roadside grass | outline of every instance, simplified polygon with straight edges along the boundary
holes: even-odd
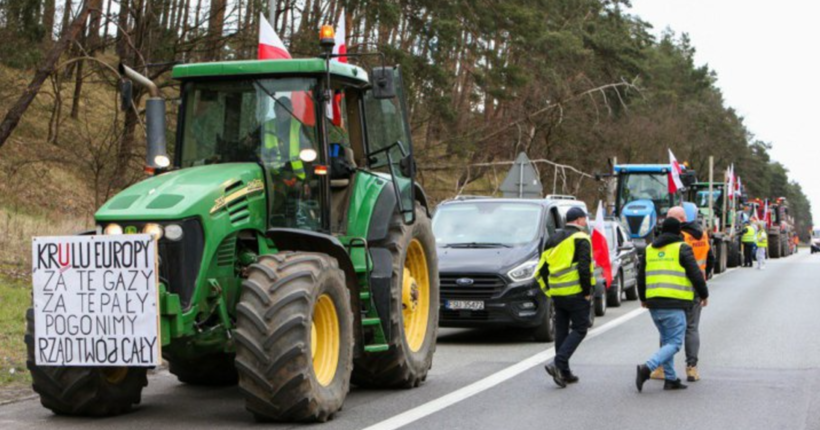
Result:
[[[0,276],[0,389],[15,387],[20,387],[30,384],[30,376],[26,366],[26,351],[24,342],[25,326],[25,313],[30,304],[30,290],[27,283]]]

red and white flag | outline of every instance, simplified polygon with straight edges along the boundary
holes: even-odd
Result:
[[[292,57],[282,41],[264,15],[260,13],[260,26],[259,33],[258,60],[274,60],[291,59]],[[299,121],[308,126],[315,126],[315,110],[314,105],[310,96],[307,92],[299,91],[291,93],[291,99],[294,115]]]
[[[597,267],[602,268],[603,273],[607,286],[611,286],[612,282],[612,270],[609,252],[609,245],[607,240],[603,206],[601,201],[599,201],[596,217],[593,227],[591,239],[593,251],[593,258]]]
[[[260,28],[259,33],[258,60],[290,59],[292,58],[282,41],[264,15],[260,13]]]
[[[669,194],[673,194],[683,188],[683,184],[681,180],[681,175],[682,171],[681,167],[670,148],[669,151],[670,162],[671,168],[668,183]]]
[[[343,9],[336,28],[335,35],[335,44],[333,48],[333,54],[338,55],[343,55],[347,53],[346,40],[346,16]],[[347,57],[343,56],[332,59],[341,63],[347,63],[348,61]]]
[[[764,210],[763,215],[763,221],[766,225],[767,227],[771,225],[771,219],[769,211],[769,206],[768,199],[766,199],[765,202]]]
[[[335,42],[332,53],[336,55],[343,55],[347,53],[346,44],[346,18],[344,10],[343,10],[340,16],[335,33]],[[341,110],[342,94],[338,93],[334,95],[332,103],[327,108],[327,115],[335,126],[343,128]],[[348,61],[346,56],[332,58],[332,60],[341,63],[347,63]]]
[[[726,179],[727,195],[730,199],[734,197],[734,187],[733,182],[734,184],[733,173],[733,165],[731,165],[727,168]]]

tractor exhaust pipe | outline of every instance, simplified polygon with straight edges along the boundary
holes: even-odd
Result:
[[[150,173],[154,173],[158,169],[164,169],[170,166],[170,160],[167,154],[166,141],[166,126],[165,119],[166,109],[165,102],[156,84],[146,77],[121,63],[118,68],[121,75],[143,87],[148,91],[149,97],[146,103],[146,117],[147,141],[146,164],[145,170]],[[123,86],[123,95],[131,90],[125,91],[126,86],[130,87],[130,81],[127,85]]]

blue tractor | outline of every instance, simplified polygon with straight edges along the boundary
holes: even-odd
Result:
[[[659,229],[660,225],[670,208],[677,205],[683,205],[687,213],[691,212],[696,215],[697,207],[691,203],[684,203],[684,189],[678,190],[674,193],[669,192],[669,181],[671,165],[667,164],[630,164],[630,165],[614,165],[614,174],[617,179],[617,185],[615,207],[615,213],[627,228],[629,234],[637,248],[641,251],[652,242]],[[685,168],[681,178],[685,188],[693,184],[696,180],[694,171]]]

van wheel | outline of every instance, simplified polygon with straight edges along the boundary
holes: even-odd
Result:
[[[533,337],[536,342],[553,342],[555,339],[555,312],[553,302],[548,296],[545,301],[545,305],[546,309],[544,321],[537,327],[533,331]]]

